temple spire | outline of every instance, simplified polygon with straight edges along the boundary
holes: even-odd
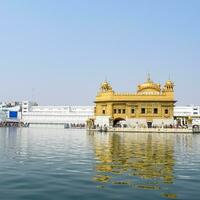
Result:
[[[147,76],[147,81],[150,82],[151,80],[150,73],[148,73]]]
[[[169,73],[168,80],[171,80],[171,77]]]

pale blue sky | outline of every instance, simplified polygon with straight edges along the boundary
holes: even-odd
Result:
[[[0,0],[0,74],[0,101],[33,99],[44,105],[49,104],[92,105],[95,96],[101,82],[107,78],[116,91],[135,92],[137,84],[145,81],[148,71],[156,82],[163,83],[170,77],[176,83],[176,97],[179,105],[194,104],[200,104],[200,11],[200,0],[195,0],[105,0]]]

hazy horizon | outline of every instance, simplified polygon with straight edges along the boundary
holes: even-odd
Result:
[[[163,84],[169,77],[176,85],[175,90],[177,105],[200,105],[200,93],[198,92],[200,68],[200,11],[200,1],[195,0],[187,1],[175,0],[161,1],[157,0],[147,1],[138,1],[126,0],[122,1],[108,0],[95,1],[89,0],[61,0],[57,1],[53,0],[7,1],[1,0],[0,5],[0,62],[1,76],[0,80],[1,88],[0,102],[15,100],[19,101],[26,100],[36,101],[42,105],[92,105],[100,85],[105,79],[109,81],[115,91],[124,92],[136,92],[138,84],[146,81],[149,72],[153,81]]]

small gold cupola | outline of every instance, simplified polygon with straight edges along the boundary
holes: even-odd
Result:
[[[174,92],[174,86],[175,86],[173,82],[171,80],[167,80],[163,88],[163,92]]]
[[[101,85],[100,90],[100,92],[106,93],[104,92],[112,92],[113,90],[109,82],[106,81],[108,80],[104,81]]]

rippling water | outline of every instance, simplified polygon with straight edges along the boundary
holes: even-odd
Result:
[[[170,134],[150,134],[118,133],[114,134],[106,133],[88,133],[83,130],[77,130],[26,128],[22,129],[14,128],[0,128],[0,199],[4,200],[11,199],[17,200],[22,199],[30,200],[73,199],[85,199],[89,200],[108,199],[181,199],[190,200],[199,199],[200,193],[200,135]]]

